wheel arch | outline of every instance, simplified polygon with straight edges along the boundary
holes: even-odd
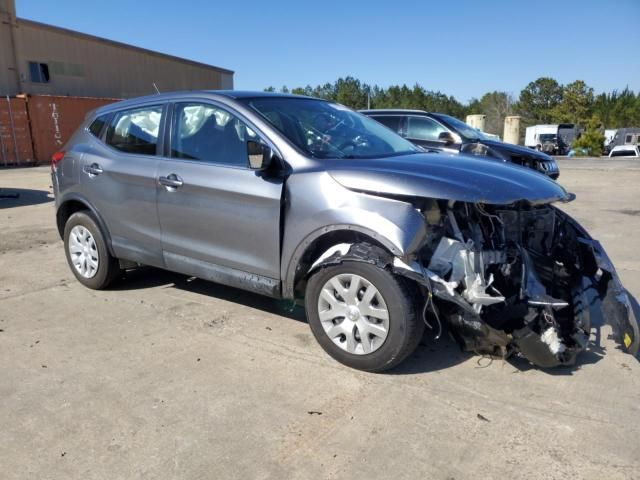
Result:
[[[80,195],[71,194],[63,198],[56,210],[56,223],[59,235],[63,240],[65,225],[69,218],[76,212],[86,210],[91,212],[95,219],[105,240],[106,245],[110,255],[115,257],[112,246],[110,233],[103,219],[92,204],[86,199]]]
[[[402,256],[403,252],[392,242],[375,231],[361,226],[349,225],[332,225],[317,230],[308,235],[297,247],[289,263],[283,283],[282,292],[282,297],[291,299],[295,298],[297,293],[304,290],[306,283],[306,276],[314,262],[324,253],[332,247],[341,244],[367,243],[380,249],[392,256]]]

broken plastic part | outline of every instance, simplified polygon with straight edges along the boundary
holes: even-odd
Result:
[[[476,313],[480,313],[483,306],[504,302],[505,298],[501,295],[493,296],[486,291],[493,281],[493,277],[489,276],[489,281],[485,281],[485,270],[482,251],[476,251],[471,248],[472,243],[466,245],[454,239],[442,237],[428,265],[428,271],[435,272],[433,280],[444,285],[451,296],[454,294],[453,290],[461,283],[465,284],[461,295],[473,308]],[[498,259],[507,257],[496,252],[491,252],[490,259],[493,263]],[[445,281],[441,278],[449,274],[449,279]]]
[[[339,256],[344,256],[349,250],[352,244],[350,243],[343,243],[332,246],[320,255],[317,260],[313,263],[309,269],[309,271],[313,271],[316,267],[322,263],[328,258],[336,254],[339,254]]]
[[[541,334],[540,338],[544,344],[545,343],[549,346],[549,350],[555,355],[563,352],[567,349],[560,338],[559,339],[558,333],[555,327],[551,326]]]
[[[524,248],[520,247],[520,252],[522,260],[521,299],[525,299],[529,305],[536,306],[550,306],[555,309],[563,308],[569,305],[567,301],[557,299],[548,295],[545,287],[540,280],[536,271],[532,260],[528,252]]]
[[[478,316],[474,313],[464,312],[459,314],[455,314],[449,317],[449,326],[453,335],[456,340],[465,351],[472,351],[478,353],[485,353],[494,354],[497,349],[504,349],[509,344],[510,340],[506,333],[491,327]]]
[[[528,360],[539,367],[546,368],[554,367],[563,364],[571,364],[575,362],[575,353],[561,362],[556,354],[553,353],[548,344],[543,341],[540,335],[527,327],[524,328],[516,330],[512,333],[514,341],[522,355]]]
[[[517,213],[514,220],[523,230],[515,230],[513,223],[494,215],[483,206],[482,216],[484,225],[481,229],[476,220],[465,218],[474,209],[460,209],[442,217],[442,222],[449,222],[448,230],[440,225],[432,225],[423,251],[415,257],[396,257],[380,247],[366,243],[340,244],[327,249],[311,266],[309,273],[326,265],[340,263],[347,260],[365,262],[389,269],[425,287],[426,296],[423,311],[427,325],[432,320],[447,323],[451,332],[463,349],[477,352],[518,351],[533,364],[543,367],[574,364],[578,353],[586,348],[592,326],[597,327],[606,322],[612,325],[615,339],[625,351],[637,356],[640,342],[637,304],[623,287],[611,262],[598,242],[591,239],[584,230],[564,213],[554,209],[550,212],[541,207]],[[461,235],[462,241],[442,236],[444,230]],[[504,233],[503,220],[513,231]],[[436,318],[426,318],[430,308]],[[494,288],[494,280],[505,296]],[[492,249],[484,249],[481,245],[491,245]],[[436,212],[432,212],[431,219],[436,220]]]

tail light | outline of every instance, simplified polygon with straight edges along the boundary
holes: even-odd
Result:
[[[52,171],[55,171],[57,164],[64,158],[65,152],[63,151],[59,151],[55,153],[54,153],[51,158],[51,165]]]

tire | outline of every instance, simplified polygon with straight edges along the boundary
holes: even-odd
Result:
[[[332,358],[349,367],[370,372],[382,372],[398,365],[415,350],[424,333],[424,323],[418,319],[415,301],[417,290],[412,283],[372,264],[354,261],[346,261],[339,265],[326,267],[313,274],[307,284],[305,295],[305,306],[308,322],[313,334],[320,345]],[[351,280],[356,282],[358,292],[354,301]],[[369,290],[372,285],[376,293]],[[359,334],[362,328],[364,335]],[[387,321],[384,314],[386,308]]]
[[[71,270],[79,282],[90,289],[104,289],[113,281],[120,272],[118,261],[110,255],[103,235],[92,213],[88,210],[77,212],[70,216],[65,225],[64,232],[64,245],[67,261]]]

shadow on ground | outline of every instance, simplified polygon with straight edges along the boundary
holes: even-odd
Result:
[[[110,290],[135,290],[163,286],[182,290],[240,304],[269,313],[279,315],[286,318],[306,323],[304,308],[295,305],[290,301],[276,299],[196,278],[151,267],[143,267],[127,271],[123,278],[119,280],[112,286]]]
[[[27,189],[0,187],[0,209],[4,209],[24,206],[35,205],[50,202],[54,200],[54,197],[48,191]]]
[[[476,362],[476,368],[486,368],[495,362],[506,361],[518,371],[525,372],[534,369],[556,376],[564,376],[571,375],[583,366],[597,363],[607,354],[602,345],[599,330],[587,349],[578,356],[576,364],[572,366],[540,369],[518,355],[513,355],[506,359],[466,352],[462,351],[445,329],[439,339],[434,338],[433,332],[427,329],[416,352],[400,365],[388,373],[396,375],[407,375],[432,372],[448,368],[470,360]],[[196,278],[151,267],[140,267],[126,272],[110,289],[117,291],[134,290],[158,287],[173,288],[232,302],[297,321],[306,323],[305,310],[300,306],[294,305],[289,301],[275,299]]]
[[[520,372],[526,372],[530,370],[538,370],[553,376],[570,376],[585,365],[593,364],[601,360],[605,354],[605,350],[598,346],[592,345],[585,351],[578,355],[576,364],[572,366],[550,368],[546,369],[535,366],[524,358],[516,354],[504,359],[500,357],[477,354],[470,352],[463,352],[455,341],[447,335],[437,340],[425,338],[416,351],[403,363],[388,373],[399,375],[407,375],[432,372],[445,369],[467,361],[474,361],[474,367],[479,369],[489,367],[495,363],[505,362]]]

